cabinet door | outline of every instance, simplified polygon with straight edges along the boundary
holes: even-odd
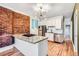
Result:
[[[61,19],[56,19],[55,22],[55,28],[58,29],[63,29],[64,25],[64,19],[63,18]]]
[[[49,42],[50,41],[54,41],[54,34],[52,33],[45,33],[45,36],[48,37]]]

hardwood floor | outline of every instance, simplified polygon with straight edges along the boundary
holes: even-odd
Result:
[[[48,56],[74,56],[75,55],[74,52],[73,46],[71,41],[70,40],[66,41],[66,42],[62,44],[56,43],[49,41],[48,42]]]
[[[24,56],[18,49],[14,47],[14,48],[8,50],[1,53],[0,52],[0,56]]]
[[[49,41],[48,42],[48,56],[73,56],[77,54],[75,53],[74,52],[73,46],[71,41],[69,40],[70,41],[66,41],[66,42],[62,44],[56,43]],[[0,56],[24,56],[18,49],[14,47],[13,49],[10,49],[1,53],[0,52]]]

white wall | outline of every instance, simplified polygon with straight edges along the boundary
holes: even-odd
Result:
[[[77,16],[78,18],[77,9],[74,15],[74,42],[75,50],[78,51],[77,48],[78,50],[77,44],[77,40],[78,42],[77,37],[78,39],[77,34],[78,35],[77,32],[78,34],[77,29],[77,24],[78,26],[77,20],[78,22]]]
[[[70,23],[71,25],[71,18],[65,18],[64,21],[64,35],[65,37],[70,36],[70,30],[68,27],[67,29],[66,25],[70,25],[70,28],[71,28],[71,27]]]
[[[72,22],[71,20],[71,24],[70,33],[70,38],[73,39],[72,36]]]
[[[30,32],[31,34],[35,34],[38,35],[38,28],[34,28],[33,30],[32,25],[32,19],[39,20],[36,18],[31,16],[30,19]]]

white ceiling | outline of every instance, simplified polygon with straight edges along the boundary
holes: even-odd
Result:
[[[51,9],[48,11],[47,16],[48,17],[61,16],[62,15],[66,17],[67,18],[71,17],[72,15],[73,9],[75,4],[73,3],[47,3],[50,5]],[[35,12],[33,8],[36,4],[37,3],[0,3],[0,7],[1,6],[12,9],[12,10],[17,11],[18,11],[27,15],[29,15],[34,16]]]

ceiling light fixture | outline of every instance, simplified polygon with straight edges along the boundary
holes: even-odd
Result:
[[[50,7],[48,4],[38,4],[34,7],[35,15],[36,16],[41,20],[45,18],[48,11],[49,11]]]

